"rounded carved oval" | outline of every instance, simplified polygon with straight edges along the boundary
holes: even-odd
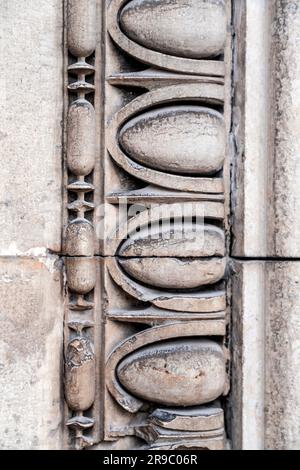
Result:
[[[68,0],[67,5],[67,34],[67,38],[68,48],[73,55],[78,58],[86,57],[92,54],[96,46],[96,0],[90,0],[86,1],[78,0]]]
[[[121,11],[119,19],[122,31],[132,40],[148,49],[179,57],[194,59],[199,59],[217,56],[223,52],[226,38],[226,8],[224,0],[169,0],[130,0]]]
[[[154,257],[152,258],[136,258],[120,259],[119,262],[124,269],[131,277],[144,284],[155,287],[167,289],[189,289],[198,288],[204,285],[214,284],[224,277],[226,265],[226,258],[210,258],[204,259],[198,258],[194,259],[186,258],[168,258]]]
[[[94,378],[95,374],[95,357],[92,343],[87,338],[81,337],[77,337],[69,342],[66,353],[65,376],[65,396],[69,407],[75,411],[84,411],[91,407],[95,398],[95,382]]]
[[[121,361],[117,368],[117,376],[122,386],[135,396],[151,402],[172,406],[194,406],[212,401],[224,393],[226,378],[225,363],[223,351],[219,344],[211,340],[196,338],[198,339],[181,339],[158,343],[143,347],[130,354]]]
[[[76,219],[67,226],[66,233],[66,251],[67,255],[72,256],[93,256],[94,252],[94,230],[93,226],[90,222],[85,219]]]
[[[146,165],[139,161],[139,154],[135,160],[124,150],[121,144],[121,133],[124,128],[137,117],[142,116],[152,110],[154,106],[158,109],[169,106],[173,109],[178,106],[179,102],[183,101],[196,104],[184,106],[197,107],[197,102],[201,101],[207,103],[205,110],[213,111],[209,106],[213,105],[222,106],[224,98],[224,88],[222,85],[207,83],[193,84],[163,87],[157,90],[153,90],[138,97],[123,107],[114,115],[107,128],[107,148],[109,153],[116,163],[128,173],[135,177],[148,183],[166,188],[170,188],[183,191],[205,193],[222,193],[224,189],[223,179],[221,175],[178,174],[169,171],[151,168],[148,159]],[[139,145],[136,136],[130,139],[130,145]],[[187,127],[185,137],[190,140],[190,132]],[[162,164],[162,158],[157,158],[158,164]],[[166,137],[162,132],[161,137],[161,141]],[[172,160],[170,157],[168,163],[172,165]],[[218,117],[222,115],[216,111]],[[197,132],[196,125],[193,132]],[[179,164],[183,164],[182,157]],[[145,148],[150,149],[145,143]],[[159,137],[155,137],[156,143]],[[225,153],[225,146],[222,151]],[[184,107],[179,105],[180,108]]]
[[[86,294],[92,290],[95,286],[96,282],[96,271],[95,258],[91,257],[74,257],[65,259],[66,266],[68,285],[69,289],[80,294]]]
[[[173,224],[167,219],[155,223],[151,221],[151,227],[145,226],[139,227],[139,230],[128,234],[128,238],[121,244],[118,254],[123,257],[168,257],[172,256],[177,257],[200,257],[221,256],[225,256],[225,237],[224,230],[216,226],[209,224],[195,224],[181,219],[175,220]],[[170,218],[173,213],[170,209]]]
[[[81,176],[88,175],[93,170],[95,162],[95,142],[96,138],[95,117],[95,111],[91,103],[84,99],[78,99],[69,107],[67,122],[67,133],[68,137],[67,142],[67,161],[70,171],[77,176]]]
[[[121,129],[119,135],[119,143],[127,155],[136,161],[143,164],[147,167],[177,174],[209,175],[215,173],[222,168],[225,154],[225,128],[222,114],[215,110],[195,105],[175,105],[160,108],[143,113],[129,120]]]
[[[221,54],[224,50],[227,26],[226,19],[226,0],[163,0],[114,0],[109,3],[107,13],[107,28],[112,39],[121,49],[136,59],[146,64],[153,65],[158,68],[176,71],[183,73],[210,76],[224,76],[225,66]]]

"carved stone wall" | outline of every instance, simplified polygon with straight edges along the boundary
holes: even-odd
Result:
[[[4,449],[296,449],[300,448],[299,216],[299,60],[300,2],[293,0],[26,0],[0,0],[0,17],[5,19],[0,44],[4,66],[0,86],[2,162],[1,203],[0,275],[2,335],[0,341],[0,447]]]
[[[229,385],[229,359],[227,345],[227,327],[230,317],[227,290],[228,221],[231,48],[231,4],[226,1],[128,1],[89,2],[88,9],[79,1],[71,0],[66,5],[66,69],[68,73],[66,107],[66,202],[65,259],[68,295],[66,303],[65,368],[66,424],[68,428],[65,445],[80,447],[100,443],[101,449],[113,444],[125,447],[174,449],[179,448],[199,448],[221,449],[226,446],[224,412]]]

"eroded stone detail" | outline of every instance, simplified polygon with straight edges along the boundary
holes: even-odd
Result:
[[[131,101],[112,116],[107,132],[107,144],[110,155],[118,165],[131,175],[152,184],[167,188],[198,193],[220,193],[224,191],[223,181],[219,174],[223,167],[225,152],[225,133],[223,117],[218,111],[196,105],[197,101],[202,100],[208,105],[224,106],[224,85],[213,83],[186,84],[178,79],[176,86],[166,86],[146,93]],[[177,105],[182,100],[194,102],[192,106]],[[171,102],[172,106],[163,107],[164,102]],[[151,111],[154,106],[159,108]]]
[[[66,360],[65,380],[66,390],[66,399],[69,406],[72,410],[81,412],[89,409],[93,404],[95,397],[95,383],[94,379],[95,371],[95,365],[93,345],[87,338],[78,336],[70,341],[67,347]]]
[[[209,406],[190,407],[186,409],[173,408],[158,408],[152,413],[145,422],[136,428],[136,434],[150,444],[153,449],[161,450],[166,449],[198,449],[221,450],[224,448],[224,413],[218,402],[215,402]]]

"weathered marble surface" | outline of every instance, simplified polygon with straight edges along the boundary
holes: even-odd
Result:
[[[62,406],[61,385],[62,363],[63,293],[62,264],[58,256],[50,253],[61,251],[62,165],[62,129],[61,124],[63,100],[62,93],[62,0],[29,0],[25,2],[0,0],[1,28],[0,51],[3,64],[0,81],[1,130],[0,134],[1,156],[0,188],[1,212],[0,269],[1,310],[0,315],[2,331],[0,342],[0,387],[1,391],[0,408],[0,449],[58,449],[62,447]]]
[[[61,390],[63,322],[62,285],[61,263],[56,256],[46,258],[34,259],[15,257],[0,259],[0,287],[1,305],[0,318],[2,334],[0,340],[0,384],[1,394],[0,419],[1,423],[0,436],[0,449],[60,449],[62,445],[62,399]]]
[[[187,0],[183,3],[177,0],[160,1],[130,0],[120,12],[120,25],[130,38],[148,48],[176,56],[196,59],[215,56],[223,52],[226,38],[226,2],[222,0],[218,1],[210,0]]]
[[[222,347],[216,342],[210,340],[196,338],[198,339],[182,339],[164,342],[144,347],[130,354],[121,361],[117,368],[117,376],[123,386],[134,395],[153,402],[171,406],[192,406],[210,402],[219,397],[225,391],[225,365]]]
[[[234,447],[246,449],[263,449],[294,450],[300,448],[300,373],[299,369],[300,353],[300,306],[299,295],[300,265],[299,261],[246,261],[233,263],[233,331],[232,335],[233,353],[232,415],[233,419],[232,426]]]
[[[233,255],[243,261],[232,260],[233,275],[232,384],[231,390],[233,447],[247,449],[300,449],[300,356],[299,287],[300,277],[299,158],[300,64],[299,55],[300,5],[297,0],[242,0],[235,2],[234,120],[232,136],[235,162],[232,173]],[[29,0],[25,2],[0,0],[0,13],[4,24],[0,45],[4,65],[0,83],[0,106],[4,108],[0,136],[2,154],[1,190],[0,293],[1,297],[0,386],[3,391],[0,405],[0,448],[55,449],[63,448],[61,380],[62,376],[63,278],[62,261],[54,253],[61,253],[62,163],[62,114],[63,98],[62,17],[62,0]],[[141,197],[161,203],[172,200],[181,189],[189,199],[212,195],[217,199],[225,188],[222,180],[211,175],[223,165],[223,129],[216,110],[201,115],[199,97],[209,106],[220,108],[225,98],[222,77],[226,64],[212,58],[224,50],[224,0],[185,0],[185,11],[177,7],[179,0],[132,0],[123,8],[122,0],[112,2],[106,19],[109,33],[120,49],[112,54],[112,41],[107,41],[106,69],[111,81],[106,85],[106,112],[100,105],[100,92],[95,93],[95,112],[87,101],[82,100],[73,105],[69,114],[69,167],[76,176],[85,176],[93,169],[99,150],[100,121],[109,114],[113,124],[105,130],[108,149],[121,170],[111,159],[96,163],[105,167],[105,193],[120,190],[140,191]],[[220,229],[208,230],[205,244],[200,246],[201,239],[179,241],[172,245],[146,241],[142,230],[134,240],[106,247],[103,273],[109,280],[110,310],[107,314],[106,346],[108,350],[134,332],[131,315],[150,308],[153,322],[157,313],[181,321],[192,315],[201,322],[204,317],[224,317],[226,306],[225,291],[175,292],[171,288],[194,288],[216,274],[216,262],[219,269],[216,282],[224,273],[224,237]],[[101,277],[95,265],[91,224],[82,221],[68,225],[65,255],[75,257],[66,261],[71,295],[80,294],[76,306],[80,312],[92,304],[81,296],[91,291]],[[95,5],[102,2],[90,2],[88,8],[80,1],[70,0],[68,42],[70,51],[79,59],[93,52],[96,32],[100,39],[100,21],[96,24]],[[135,352],[119,365],[124,384],[138,395],[144,395],[145,380],[132,384],[132,363],[144,363],[147,370],[146,379],[157,372],[152,354],[160,355],[167,342],[162,335],[160,346],[148,346],[146,361]],[[92,350],[87,347],[84,363],[80,403],[68,396],[72,407],[82,409],[100,401],[100,387],[84,389],[94,372],[91,362]],[[172,8],[173,27],[179,18],[182,23],[163,37],[159,27],[152,28],[153,18],[164,5]],[[139,84],[143,82],[152,90],[132,102],[111,84]],[[153,68],[130,76],[129,68],[122,79],[117,75],[127,59],[121,50]],[[192,434],[191,422],[202,432],[198,417],[179,415],[171,422]],[[152,422],[152,428],[147,425],[139,432],[150,440],[151,431],[164,440],[165,422]],[[175,380],[187,372],[185,357],[180,351],[174,368],[170,354],[167,359],[172,374],[179,363]],[[205,259],[182,264],[189,274],[174,268],[180,258],[195,257],[196,245],[198,257],[216,256],[204,267]],[[207,322],[201,334],[223,336],[225,326]],[[131,448],[139,445],[133,437],[99,447]],[[118,416],[112,403],[105,405],[105,425],[110,425]],[[95,199],[99,202],[103,183],[100,169],[95,174]],[[151,189],[130,187],[126,173],[144,182]],[[211,382],[221,384],[217,391],[204,400],[211,399],[223,392],[222,369]],[[189,387],[184,395],[175,394],[174,400],[193,404]],[[225,215],[216,206],[209,215],[219,223]],[[96,76],[101,76],[99,48],[96,52]],[[181,85],[173,91],[177,72],[183,72]],[[210,76],[209,83],[193,78],[194,73]],[[164,146],[153,141],[159,133],[165,137]],[[100,312],[99,287],[96,293],[95,312]],[[94,343],[96,357],[100,358],[100,340]],[[165,28],[172,25],[162,14],[160,19]],[[80,181],[75,190],[80,192],[87,182]],[[197,19],[199,4],[206,13]],[[193,350],[194,362],[199,359],[199,350]],[[109,437],[119,437],[117,426]],[[204,36],[204,47],[200,45],[199,32]],[[219,416],[218,427],[223,428],[223,416]],[[147,392],[152,400],[154,392],[148,387]],[[170,288],[161,298],[161,288]],[[111,260],[117,253],[122,262]],[[158,67],[173,71],[170,76]],[[137,131],[144,139],[135,140]],[[132,277],[123,276],[126,268]],[[194,334],[194,319],[189,327]],[[169,114],[164,106],[173,106]]]
[[[119,262],[126,272],[130,274],[132,278],[137,280],[148,286],[151,286],[168,289],[191,289],[216,283],[225,275],[226,259],[224,258],[189,259],[167,258],[129,258],[119,260]]]
[[[1,180],[0,189],[1,211],[1,224],[0,255],[14,255],[26,253],[45,253],[46,249],[61,251],[61,197],[62,133],[61,125],[62,107],[62,4],[60,0],[29,0],[21,6],[19,0],[2,0],[0,4],[2,24],[2,32],[0,44],[2,61],[6,64],[2,68],[0,89],[1,127],[0,137],[1,147]]]
[[[296,0],[282,1],[254,0],[246,0],[237,4],[235,18],[236,38],[234,83],[235,89],[233,115],[233,131],[237,153],[234,158],[233,189],[233,252],[234,256],[259,257],[277,257],[300,258],[300,220],[299,216],[300,200],[299,182],[300,178],[299,152],[300,146],[299,123],[300,101],[300,66],[299,53],[300,3]]]
[[[130,157],[148,167],[176,174],[212,175],[222,168],[225,156],[225,148],[226,138],[224,120],[222,114],[215,110],[195,105],[176,105],[162,107],[141,114],[130,120],[121,128],[119,138],[121,146]]]

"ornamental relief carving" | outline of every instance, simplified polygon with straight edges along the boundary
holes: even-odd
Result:
[[[137,1],[117,0],[109,3],[107,15],[107,22],[109,34],[118,46],[124,51],[142,62],[159,68],[195,74],[223,76],[224,62],[216,60],[210,61],[204,59],[214,59],[223,54],[225,46],[227,24],[226,1],[206,0],[188,0],[183,3],[179,0],[167,0]]]
[[[227,446],[224,415],[229,385],[230,360],[227,347],[230,316],[227,267],[230,103],[231,58],[230,53],[230,1],[214,0],[113,0],[104,2],[89,0],[88,7],[79,0],[68,0],[66,4],[66,89],[66,192],[65,255],[66,277],[65,381],[66,415],[66,446],[80,448],[88,446],[104,449],[115,441],[126,448],[126,437],[131,436],[134,448],[168,449],[185,448],[223,449]]]
[[[175,85],[152,91],[142,95],[120,109],[112,119],[108,129],[108,151],[117,164],[130,174],[149,183],[168,188],[191,192],[198,192],[219,193],[223,192],[223,182],[220,176],[225,156],[225,128],[222,114],[217,109],[223,105],[224,97],[224,90],[222,86],[217,84],[202,84]],[[200,106],[201,100],[206,106]],[[180,104],[186,101],[190,104]],[[208,107],[213,105],[217,108]],[[207,177],[212,175],[216,178]]]

